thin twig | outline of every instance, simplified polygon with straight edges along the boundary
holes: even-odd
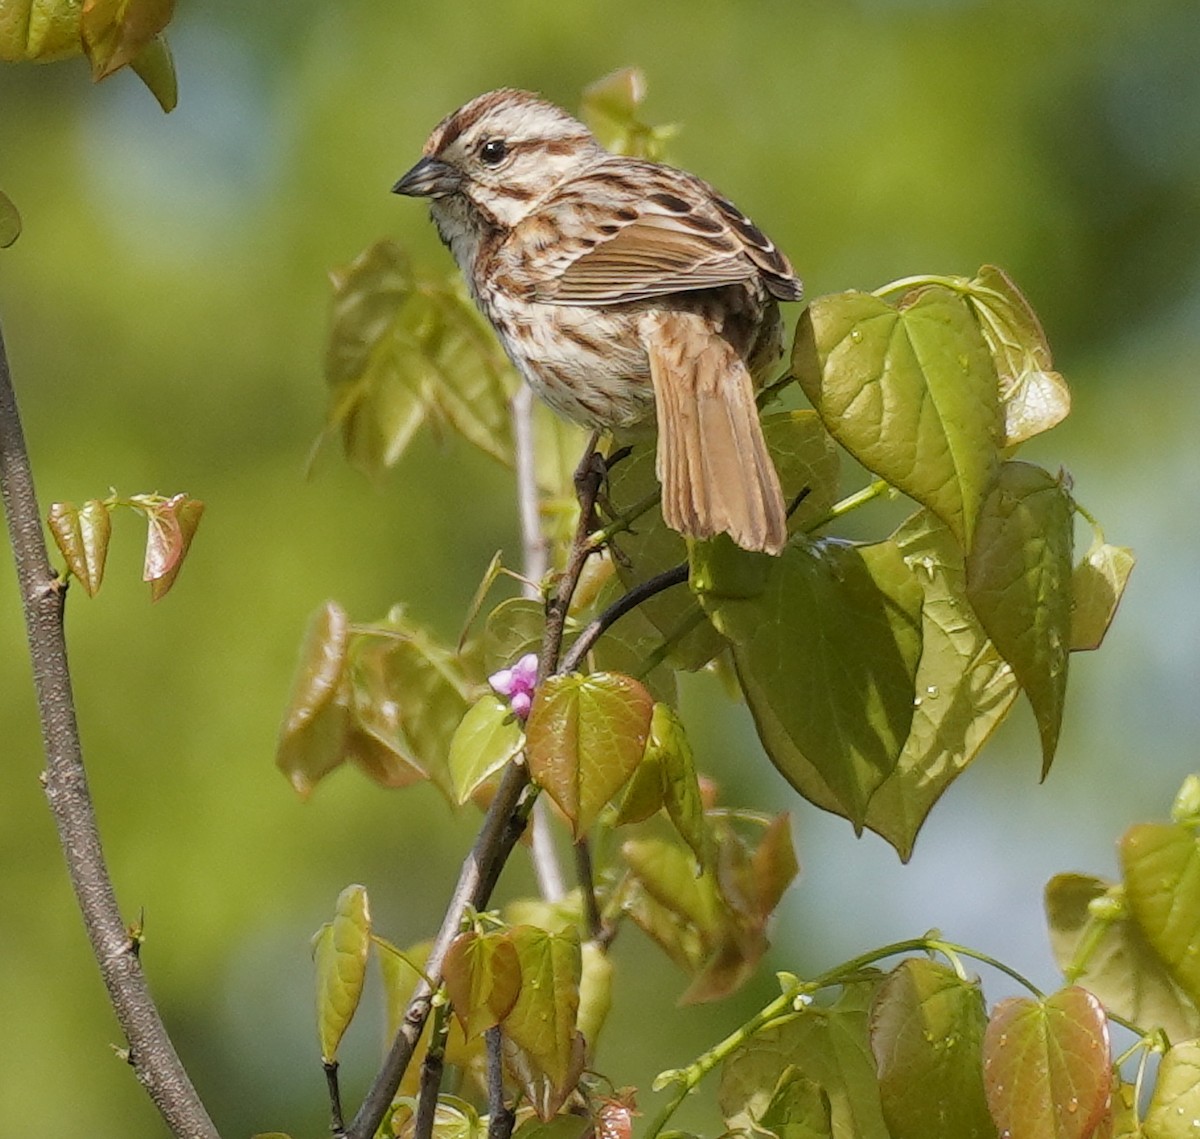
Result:
[[[548,570],[547,547],[541,524],[533,422],[533,391],[523,382],[509,404],[514,446],[518,507],[522,552],[523,596],[535,600],[540,597],[539,586]],[[557,902],[565,895],[565,886],[554,845],[549,815],[544,804],[535,801],[530,826],[532,862],[540,894],[546,901]]]
[[[621,617],[646,600],[674,586],[685,583],[688,579],[689,567],[686,561],[646,580],[633,587],[602,612],[588,625],[574,642],[562,660],[561,671],[566,672],[574,671],[599,638],[609,628]]]
[[[129,1063],[178,1139],[215,1139],[219,1135],[180,1061],[147,988],[136,948],[137,942],[123,922],[108,873],[84,769],[66,648],[63,622],[65,587],[52,571],[47,556],[33,479],[3,339],[0,331],[0,481],[21,594],[47,765],[42,780],[83,920],[115,1012],[127,1040]]]
[[[528,768],[518,759],[507,766],[473,846],[464,863],[424,967],[425,977],[418,985],[388,1053],[353,1121],[344,1133],[346,1139],[369,1139],[374,1135],[406,1071],[431,1010],[434,986],[440,985],[447,951],[459,930],[467,908],[485,909],[503,866],[522,833],[535,790],[530,788]],[[588,524],[600,486],[599,474],[581,483],[581,517],[566,566],[553,598],[547,603],[547,619],[539,665],[540,680],[557,668],[567,610],[590,550],[588,539]],[[594,447],[590,446],[585,461],[590,462]]]
[[[414,1131],[414,1139],[432,1139],[440,1090],[444,1072],[446,1042],[450,1026],[450,1008],[443,995],[433,1015],[433,1028],[422,1066]]]
[[[599,940],[602,933],[602,922],[595,891],[595,884],[589,843],[586,836],[579,839],[574,845],[575,858],[577,877],[584,905],[584,915],[588,931],[588,940]]]
[[[507,1104],[504,1097],[502,1038],[502,1029],[497,1025],[485,1030],[487,1066],[488,1120],[487,1139],[509,1139],[515,1122],[515,1113]]]
[[[338,1134],[344,1130],[344,1122],[341,1102],[339,1078],[338,1079],[339,1063],[335,1060],[324,1064],[328,1092],[330,1103],[331,1133]]]

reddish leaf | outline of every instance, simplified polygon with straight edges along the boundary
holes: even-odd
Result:
[[[570,821],[576,839],[584,834],[605,804],[627,782],[644,755],[654,702],[640,682],[614,672],[550,677],[538,686],[526,728],[528,761],[532,776],[550,795]]]
[[[1112,1075],[1106,1016],[1097,998],[1079,987],[1069,987],[1041,1000],[1010,998],[995,1007],[984,1038],[984,1075],[989,1109],[1000,1131],[1013,1139],[1090,1139],[1106,1112],[1112,1085]]]
[[[95,596],[102,582],[111,531],[110,508],[103,502],[93,499],[88,501],[78,510],[70,503],[56,503],[52,505],[48,519],[50,530],[70,572],[79,582],[89,597]]]
[[[130,63],[168,24],[173,14],[174,0],[83,0],[81,27],[84,49],[91,63],[93,79],[100,80]]]
[[[170,499],[164,509],[173,519],[173,533],[178,544],[174,547],[174,559],[164,571],[151,578],[149,574],[150,562],[150,551],[148,543],[145,580],[150,580],[152,601],[158,601],[171,589],[181,569],[206,506],[202,501],[190,498],[182,493]]]
[[[482,934],[468,930],[459,935],[451,945],[444,966],[443,975],[452,1004],[468,1038],[474,1037],[503,1020],[512,1010],[521,988],[521,966],[516,948],[504,932]]]

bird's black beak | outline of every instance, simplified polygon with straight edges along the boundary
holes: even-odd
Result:
[[[418,197],[440,197],[453,193],[459,188],[461,177],[458,171],[450,165],[435,158],[426,156],[410,169],[392,188],[393,192],[402,195]]]

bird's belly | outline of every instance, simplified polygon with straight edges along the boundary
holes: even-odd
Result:
[[[538,396],[564,417],[591,428],[627,427],[652,418],[654,401],[647,354],[637,333],[637,314],[621,309],[533,304],[511,304],[497,297],[487,311],[506,352]]]

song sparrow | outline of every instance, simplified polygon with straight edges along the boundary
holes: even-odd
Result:
[[[508,354],[533,389],[559,413],[588,427],[618,429],[657,419],[656,471],[663,488],[662,511],[668,525],[695,538],[726,532],[743,548],[778,553],[786,541],[786,516],[779,481],[763,437],[755,401],[755,382],[783,351],[778,300],[799,300],[802,288],[788,260],[741,211],[697,176],[662,164],[609,154],[582,123],[532,93],[503,88],[478,97],[444,119],[426,140],[422,159],[395,184],[395,193],[431,198],[431,216]]]

